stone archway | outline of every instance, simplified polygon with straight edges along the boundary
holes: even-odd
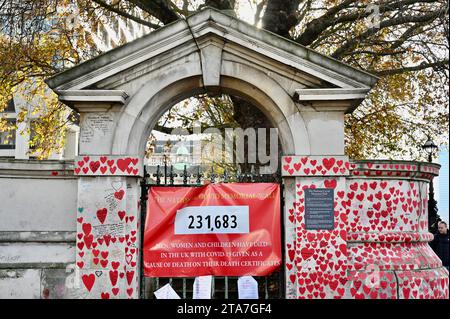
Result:
[[[114,142],[112,146],[112,154],[141,154],[145,146],[146,138],[153,128],[160,116],[176,103],[199,92],[205,92],[201,85],[201,77],[189,77],[175,81],[171,84],[162,88],[153,96],[148,96],[146,84],[141,88],[135,98],[131,99],[120,118],[114,136]],[[268,118],[274,126],[279,129],[283,152],[287,154],[296,154],[296,149],[305,149],[309,154],[309,143],[302,118],[291,119],[296,129],[292,131],[293,125],[288,122],[288,118],[295,114],[295,104],[276,83],[272,83],[271,79],[259,74],[258,79],[263,83],[271,85],[273,90],[278,87],[279,91],[271,96],[266,93],[265,88],[255,83],[249,83],[237,78],[223,77],[220,87],[214,89],[216,94],[219,89],[221,93],[227,93],[241,97],[256,105]],[[134,118],[127,114],[140,114]],[[282,109],[277,105],[285,105]],[[141,94],[146,99],[141,99]]]
[[[82,297],[91,298],[111,297],[124,298],[137,298],[139,289],[139,217],[138,198],[144,148],[147,137],[161,115],[173,104],[196,93],[212,91],[241,96],[260,108],[279,131],[284,157],[282,166],[286,205],[284,214],[286,247],[286,255],[291,263],[300,258],[302,253],[295,245],[306,233],[299,236],[292,211],[300,195],[297,190],[298,179],[322,185],[331,178],[337,191],[345,191],[346,177],[350,174],[348,158],[344,154],[344,113],[350,111],[360,103],[376,80],[373,76],[345,65],[262,30],[252,27],[212,9],[205,9],[189,18],[170,25],[56,76],[46,81],[62,100],[81,114],[79,151],[74,170],[78,177],[77,262],[82,284]],[[286,272],[286,297],[291,298],[300,295],[295,282],[291,277],[306,268],[302,265]],[[337,230],[329,241],[339,240],[341,245],[346,245],[345,236]],[[325,173],[309,173],[316,169],[316,163],[324,163]],[[322,271],[333,271],[333,265],[325,263]],[[338,227],[346,228],[343,221]],[[341,163],[334,170],[335,163]],[[331,291],[327,297],[334,297]]]

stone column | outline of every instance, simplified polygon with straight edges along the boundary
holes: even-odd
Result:
[[[77,219],[76,254],[76,263],[79,276],[78,280],[82,292],[79,298],[139,298],[139,228],[140,224],[139,215],[139,200],[140,190],[138,180],[142,173],[142,163],[140,158],[136,156],[88,155],[76,157],[75,168],[75,175],[79,176],[78,185]]]
[[[345,208],[345,198],[346,178],[349,174],[349,164],[347,156],[284,156],[282,160],[282,172],[285,190],[286,286],[286,298],[304,298],[311,299],[322,298],[335,299],[343,297],[347,273],[347,222],[348,214]],[[318,188],[332,189],[334,196],[334,219],[331,230],[307,230],[305,223],[305,189]]]
[[[69,91],[59,98],[73,103],[80,113],[79,155],[75,160],[74,175],[78,177],[76,261],[80,298],[137,298],[139,294],[139,230],[140,224],[139,215],[139,197],[140,193],[139,180],[143,173],[142,159],[136,154],[111,155],[114,134],[126,95],[120,91]]]
[[[434,236],[428,233],[427,210],[428,183],[438,174],[439,166],[434,164],[413,162],[387,161],[361,161],[350,163],[345,156],[328,157],[306,156],[284,156],[282,170],[285,186],[286,274],[286,298],[415,299],[448,298],[449,290],[449,279],[448,272],[428,245]],[[305,191],[310,188],[334,188],[334,230],[308,230],[305,226]]]
[[[439,165],[429,163],[373,160],[375,161],[354,161],[350,166],[352,175],[347,181],[346,197],[348,198],[347,208],[350,212],[348,226],[349,279],[346,294],[347,298],[364,299],[448,299],[449,289],[449,273],[427,243],[433,239],[433,235],[428,232],[428,187],[433,177],[438,175]]]

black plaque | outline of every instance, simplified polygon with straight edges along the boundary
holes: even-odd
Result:
[[[314,189],[310,188],[305,190],[305,225],[307,230],[334,230],[334,189],[324,188],[316,188]]]

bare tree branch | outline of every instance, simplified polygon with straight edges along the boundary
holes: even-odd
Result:
[[[360,2],[356,0],[346,0],[335,7],[328,9],[326,13],[320,17],[311,21],[306,27],[304,31],[296,40],[299,43],[303,45],[308,45],[318,38],[321,33],[330,27],[338,23],[353,22],[370,16],[373,13],[365,10],[365,6],[360,9],[364,10],[354,10],[350,13],[339,16],[335,16],[342,11],[349,8],[352,4]],[[380,14],[395,10],[405,10],[407,6],[418,3],[433,3],[437,0],[403,0],[401,1],[391,1],[381,2],[378,8]]]
[[[379,76],[385,76],[399,74],[407,72],[410,72],[423,70],[429,68],[433,68],[437,70],[440,70],[445,68],[448,70],[449,61],[447,58],[446,60],[430,63],[422,63],[419,65],[394,69],[379,71],[371,71],[374,73],[378,75]]]
[[[215,8],[219,10],[234,10],[235,4],[235,0],[205,0],[205,6],[207,6]]]
[[[127,0],[134,4],[160,21],[164,24],[167,24],[177,20],[180,18],[172,8],[173,3],[169,0]]]
[[[305,0],[268,0],[264,15],[262,19],[262,27],[265,29],[275,33],[282,36],[289,38],[289,31],[298,23],[298,19],[296,15],[296,10],[298,9],[300,2]]]
[[[354,37],[348,41],[333,53],[332,57],[336,58],[340,58],[342,55],[351,50],[363,40],[377,33],[382,29],[394,26],[410,23],[418,23],[429,22],[439,17],[443,13],[445,12],[445,8],[443,8],[427,14],[417,16],[419,15],[409,16],[401,15],[396,18],[382,21],[379,26],[375,26],[369,29],[358,36]]]
[[[304,31],[296,40],[299,44],[307,45],[311,44],[318,36],[330,26],[334,25],[333,18],[337,13],[346,8],[353,3],[357,2],[357,0],[347,0],[334,7],[329,9],[325,14],[318,18],[310,22],[306,27]]]
[[[136,22],[149,27],[153,29],[156,29],[160,27],[159,25],[150,22],[134,16],[109,4],[102,0],[92,0],[96,3],[102,7],[119,15]]]

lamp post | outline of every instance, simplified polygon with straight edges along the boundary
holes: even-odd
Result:
[[[428,219],[429,231],[434,234],[436,231],[436,222],[440,219],[437,213],[438,212],[437,203],[434,197],[434,191],[433,180],[431,180],[429,188],[428,209]],[[428,139],[422,147],[428,154],[428,162],[432,163],[433,159],[434,152],[438,149],[438,147],[431,138],[429,135]]]

